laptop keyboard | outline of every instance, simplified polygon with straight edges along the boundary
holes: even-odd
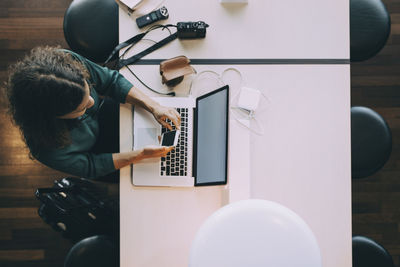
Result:
[[[160,173],[161,176],[187,176],[187,157],[188,127],[188,108],[177,108],[178,113],[180,114],[181,118],[180,136],[176,148],[170,152],[164,157],[161,158]],[[176,128],[171,121],[167,119],[167,122],[172,126],[172,130],[175,130]],[[170,130],[162,126],[161,132],[164,133]]]

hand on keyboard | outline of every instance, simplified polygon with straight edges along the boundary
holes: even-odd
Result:
[[[169,130],[173,130],[172,129],[171,125],[167,123],[167,119],[169,119],[175,125],[177,129],[180,129],[181,119],[181,118],[179,114],[176,110],[175,108],[167,107],[159,105],[155,107],[153,111],[153,115],[158,122],[163,126],[169,129]]]
[[[187,145],[188,139],[188,108],[177,108],[176,111],[180,114],[181,120],[180,134],[178,144],[174,150],[169,153],[167,153],[166,157],[161,157],[160,170],[160,176],[187,176],[187,165],[188,149]],[[167,124],[168,122],[173,131],[176,127],[174,126],[170,120],[167,120]],[[163,133],[168,131],[164,126],[161,131]]]

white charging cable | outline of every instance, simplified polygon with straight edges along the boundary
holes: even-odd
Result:
[[[264,129],[262,125],[257,117],[257,110],[261,101],[260,97],[261,97],[269,102],[269,100],[265,94],[259,90],[243,86],[245,83],[242,75],[240,71],[235,68],[229,68],[224,70],[222,74],[222,79],[225,83],[229,83],[228,82],[226,77],[229,72],[233,72],[238,74],[239,80],[237,87],[240,87],[232,97],[230,105],[231,109],[231,113],[237,122],[249,130],[258,135],[264,135]],[[235,92],[233,89],[231,92]],[[248,121],[249,123],[245,122]]]
[[[217,72],[207,70],[197,73],[191,82],[189,91],[189,95],[194,97],[198,97],[207,93],[209,92],[205,90],[211,90],[216,89],[225,85],[220,76]],[[216,81],[215,84],[209,85],[205,85],[198,82],[202,79],[206,79],[209,83],[212,79]]]
[[[229,84],[232,89],[230,94],[235,94],[231,98],[230,105],[231,113],[236,121],[249,130],[258,135],[264,135],[264,130],[262,125],[256,116],[257,114],[256,109],[259,107],[260,97],[262,97],[269,102],[267,96],[259,90],[246,87],[243,86],[243,78],[241,72],[235,68],[226,68],[220,76],[217,72],[208,70],[200,72],[193,79],[190,86],[189,95],[194,97],[198,97],[207,93],[211,90]],[[200,86],[199,84],[199,80],[204,79],[210,80],[211,78],[217,81],[213,86],[206,85]],[[233,84],[233,78],[228,78],[229,73],[233,73],[237,74],[237,84]],[[245,123],[246,120],[251,123]],[[240,88],[239,90],[235,90],[236,88]],[[233,91],[239,91],[236,93]]]

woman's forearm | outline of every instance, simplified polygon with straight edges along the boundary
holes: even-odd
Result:
[[[138,88],[132,87],[129,92],[126,98],[126,102],[134,105],[138,105],[150,112],[153,113],[154,110],[159,104],[141,91]]]
[[[174,149],[174,147],[158,146],[149,146],[142,149],[128,152],[116,153],[112,154],[113,161],[115,169],[120,169],[131,164],[134,164],[139,162],[145,159],[165,157],[170,151]]]
[[[117,169],[117,170],[129,165],[136,163],[140,161],[144,158],[143,151],[144,150],[134,150],[136,151],[124,152],[120,153],[116,153],[112,154],[113,161],[115,169]]]
[[[174,108],[161,106],[160,104],[149,97],[138,89],[134,87],[132,87],[128,94],[126,98],[126,102],[134,105],[138,105],[142,107],[148,111],[153,114],[154,118],[162,125],[167,128],[171,130],[172,126],[166,122],[167,119],[171,120],[174,125],[179,129],[180,127],[180,121],[181,119],[179,113]]]

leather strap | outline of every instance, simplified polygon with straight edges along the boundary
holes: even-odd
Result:
[[[119,70],[123,67],[134,63],[146,55],[156,50],[166,44],[176,39],[177,37],[177,32],[176,32],[172,34],[158,42],[141,52],[127,59],[118,59],[116,66],[116,69]],[[115,47],[103,65],[104,65],[110,61],[119,51],[120,50],[128,46],[132,46],[139,42],[148,33],[154,29],[151,29],[151,30],[138,34],[133,37],[122,43],[121,43]],[[167,25],[165,26],[161,26],[167,28],[173,25]]]
[[[135,36],[120,44],[115,47],[109,56],[104,63],[104,64],[108,63],[119,50],[126,47],[130,45],[133,45],[140,41],[148,32],[143,32],[145,33],[138,34]]]
[[[177,33],[173,33],[175,34],[172,34],[148,48],[141,52],[127,59],[120,60],[117,65],[117,71],[126,65],[129,65],[134,63],[139,60],[139,59],[152,52],[166,44],[176,39],[177,37]]]

